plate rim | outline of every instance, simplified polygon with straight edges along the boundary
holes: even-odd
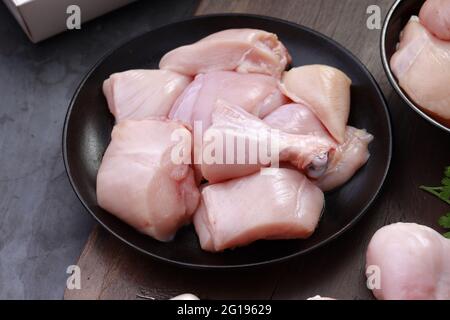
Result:
[[[328,244],[349,230],[363,217],[379,196],[390,170],[392,160],[393,146],[392,120],[387,101],[378,83],[374,77],[364,64],[349,50],[333,39],[317,31],[305,26],[279,18],[255,14],[235,13],[220,13],[195,16],[176,20],[170,23],[153,28],[129,39],[107,51],[88,71],[84,76],[77,87],[71,99],[65,116],[62,137],[62,151],[65,170],[72,188],[77,197],[80,201],[87,212],[104,228],[115,237],[135,250],[158,261],[162,261],[176,266],[202,270],[209,269],[223,270],[226,269],[244,269],[265,266],[280,263],[309,253]],[[273,21],[302,29],[330,42],[351,57],[368,77],[374,86],[381,100],[387,122],[389,142],[388,148],[387,163],[378,187],[364,207],[349,223],[331,236],[306,249],[281,257],[263,261],[250,263],[223,265],[212,265],[208,264],[192,263],[170,259],[147,251],[137,245],[132,243],[108,227],[90,208],[81,195],[74,181],[67,155],[67,141],[68,127],[74,106],[79,94],[87,81],[97,68],[110,56],[116,51],[151,32],[156,32],[161,29],[176,24],[198,20],[216,18],[214,17],[251,18]]]
[[[405,0],[397,0],[391,7],[388,12],[385,18],[380,38],[380,51],[382,62],[383,68],[391,85],[403,101],[412,109],[424,119],[438,128],[450,133],[450,127],[448,127],[433,118],[427,114],[411,99],[408,96],[400,86],[393,73],[387,58],[386,47],[387,30],[390,23],[393,15],[400,5]]]

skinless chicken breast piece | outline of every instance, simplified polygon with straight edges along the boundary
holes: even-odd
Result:
[[[291,58],[286,48],[278,39],[276,35],[262,30],[252,29],[228,29],[210,35],[193,44],[179,47],[167,53],[161,60],[159,65],[160,69],[165,69],[174,71],[191,76],[201,73],[205,73],[222,70],[227,71],[236,71],[242,73],[261,73],[279,78],[281,74],[286,68],[287,65],[291,62]]]
[[[115,116],[116,122],[127,120],[140,120],[156,116],[167,116],[174,102],[192,80],[191,78],[168,70],[131,70],[113,74],[103,83],[103,91],[106,98],[111,113]]]
[[[390,63],[393,72],[397,78],[400,85],[415,103],[421,107],[423,111],[450,127],[450,41],[442,41],[435,37],[418,21],[417,17],[413,17],[408,23],[401,36],[398,50],[392,57]]]
[[[373,266],[379,269],[380,287],[372,291],[377,299],[386,300],[450,300],[450,240],[445,238],[431,228],[413,223],[395,223],[382,228],[375,233],[368,246],[366,258],[366,267]]]
[[[122,121],[113,128],[111,142],[104,155],[97,177],[97,199],[100,206],[139,231],[161,241],[168,241],[172,239],[179,227],[191,221],[191,217],[199,202],[200,195],[195,183],[192,169],[186,164],[176,164],[172,159],[172,149],[181,142],[172,140],[172,133],[176,131],[189,137],[190,133],[184,126],[176,122],[149,119],[137,121],[129,120]],[[184,148],[189,151],[191,147],[189,143],[185,143]]]
[[[207,186],[202,189],[202,201],[194,216],[194,225],[203,250],[215,252],[246,245],[260,239],[304,239],[309,237],[314,231],[319,221],[324,204],[324,196],[321,190],[314,185],[303,175],[295,170],[283,169],[270,169],[270,174],[262,174],[258,173],[245,177]]]

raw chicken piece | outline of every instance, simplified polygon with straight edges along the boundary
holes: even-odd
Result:
[[[331,158],[326,172],[316,182],[315,180],[316,185],[324,191],[330,191],[342,185],[352,178],[357,171],[364,165],[366,164],[370,156],[368,147],[374,137],[365,130],[357,129],[347,125],[345,142],[337,147]]]
[[[270,75],[279,78],[281,74],[285,69],[287,65],[291,62],[291,58],[287,50],[284,46],[278,39],[276,35],[262,30],[252,29],[230,29],[212,34],[195,43],[177,48],[167,53],[161,60],[159,65],[160,69],[166,69],[192,76],[196,74],[222,70],[235,71],[242,73],[260,73]]]
[[[185,293],[174,297],[169,300],[201,300],[198,297],[194,295],[189,293]]]
[[[262,175],[258,173],[245,177],[207,186],[202,189],[202,201],[194,216],[194,224],[202,249],[214,252],[245,245],[260,239],[281,239],[308,238],[314,231],[319,221],[324,204],[324,196],[321,190],[315,186],[304,176],[295,170],[283,169],[270,169],[274,171],[269,175]]]
[[[323,297],[319,295],[318,295],[311,297],[306,300],[335,300],[337,299],[327,297]]]
[[[333,139],[329,136],[329,133],[316,116],[309,108],[301,104],[287,104],[276,109],[262,120],[273,128],[278,129],[291,134],[312,135]]]
[[[224,100],[238,106],[259,117],[263,117],[276,108],[288,102],[288,100],[281,92],[278,88],[279,81],[272,77],[259,74],[240,74],[236,72],[224,71],[199,74],[177,100],[170,112],[169,118],[180,120],[193,126],[195,121],[202,121],[202,127],[204,132],[211,124],[211,115],[217,100]]]
[[[133,120],[139,120],[148,118],[154,116],[167,116],[174,102],[191,81],[191,78],[168,70],[131,70],[113,74],[103,83],[103,91],[106,97],[110,111],[115,117],[117,123],[126,119]]]
[[[178,122],[154,120],[128,120],[122,121],[113,128],[111,142],[104,155],[97,177],[97,199],[100,206],[143,233],[151,236],[160,241],[168,241],[173,238],[178,228],[190,221],[192,215],[198,204],[200,194],[195,184],[192,170],[187,164],[175,164],[172,160],[171,153],[175,145],[179,146],[180,142],[172,141],[172,133],[176,131],[189,136],[190,132]],[[190,144],[186,142],[182,147],[186,150],[186,154],[190,154]]]
[[[421,23],[434,35],[442,40],[450,41],[450,0],[427,0],[422,7],[419,15]]]
[[[346,137],[344,143],[337,146],[336,150],[332,154],[326,172],[315,183],[324,191],[329,191],[347,182],[356,172],[360,168],[367,162],[370,156],[368,148],[369,143],[373,140],[373,136],[365,131],[348,126],[346,128]],[[314,114],[305,106],[298,104],[291,104],[280,107],[264,118],[264,121],[272,127],[293,134],[315,135],[320,137],[332,139],[329,134]]]
[[[396,223],[382,228],[375,233],[368,247],[366,266],[375,266],[379,267],[380,283],[380,288],[372,291],[377,299],[390,300],[437,299],[450,299],[450,240],[446,239],[431,228],[412,223]]]
[[[309,107],[316,115],[331,134],[339,143],[343,143],[345,139],[345,130],[349,115],[350,107],[350,92],[351,80],[341,71],[333,67],[322,65],[309,65],[295,68],[294,68],[283,74],[281,86],[282,92],[295,102],[303,104]]]
[[[419,22],[417,17],[413,17],[408,23],[404,30],[400,39],[399,49],[392,57],[390,64],[393,72],[397,78],[400,85],[411,98],[429,114],[441,121],[448,126],[450,126],[450,92],[449,88],[450,80],[450,42],[443,41],[438,39],[428,32]]]
[[[305,172],[309,177],[316,178],[325,172],[328,162],[328,154],[336,145],[329,139],[307,135],[296,135],[273,129],[261,120],[245,111],[239,107],[233,106],[223,101],[218,101],[213,116],[213,124],[204,134],[203,139],[201,169],[203,175],[210,183],[214,183],[251,174],[258,171],[263,167],[277,164],[277,155],[279,162],[286,162],[291,164],[296,168]],[[210,159],[205,158],[211,155]]]

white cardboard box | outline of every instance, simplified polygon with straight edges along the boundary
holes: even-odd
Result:
[[[81,24],[94,18],[113,10],[135,1],[136,0],[3,0],[15,17],[31,41],[35,43],[54,35],[67,30],[67,19],[71,16],[67,12],[67,8],[71,5],[75,5],[79,6],[81,14]]]

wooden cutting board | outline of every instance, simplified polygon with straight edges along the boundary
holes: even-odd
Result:
[[[203,271],[184,269],[152,260],[128,247],[99,227],[94,228],[77,263],[81,270],[81,290],[66,290],[64,299],[165,299],[181,293],[191,292],[204,299],[303,299],[317,294],[343,299],[371,299],[372,295],[365,285],[364,267],[366,247],[373,233],[382,226],[396,221],[408,221],[426,224],[439,230],[436,219],[449,208],[417,188],[421,184],[437,184],[440,180],[444,167],[450,164],[450,135],[433,127],[406,106],[392,90],[382,68],[379,50],[380,30],[370,30],[366,27],[367,7],[375,3],[381,8],[383,20],[394,0],[276,0],[202,0],[195,14],[220,13],[252,13],[277,17],[304,25],[330,36],[353,52],[367,66],[383,89],[390,106],[395,136],[393,161],[389,177],[381,195],[366,215],[354,228],[332,243],[306,256],[297,258],[281,264],[242,271]]]

